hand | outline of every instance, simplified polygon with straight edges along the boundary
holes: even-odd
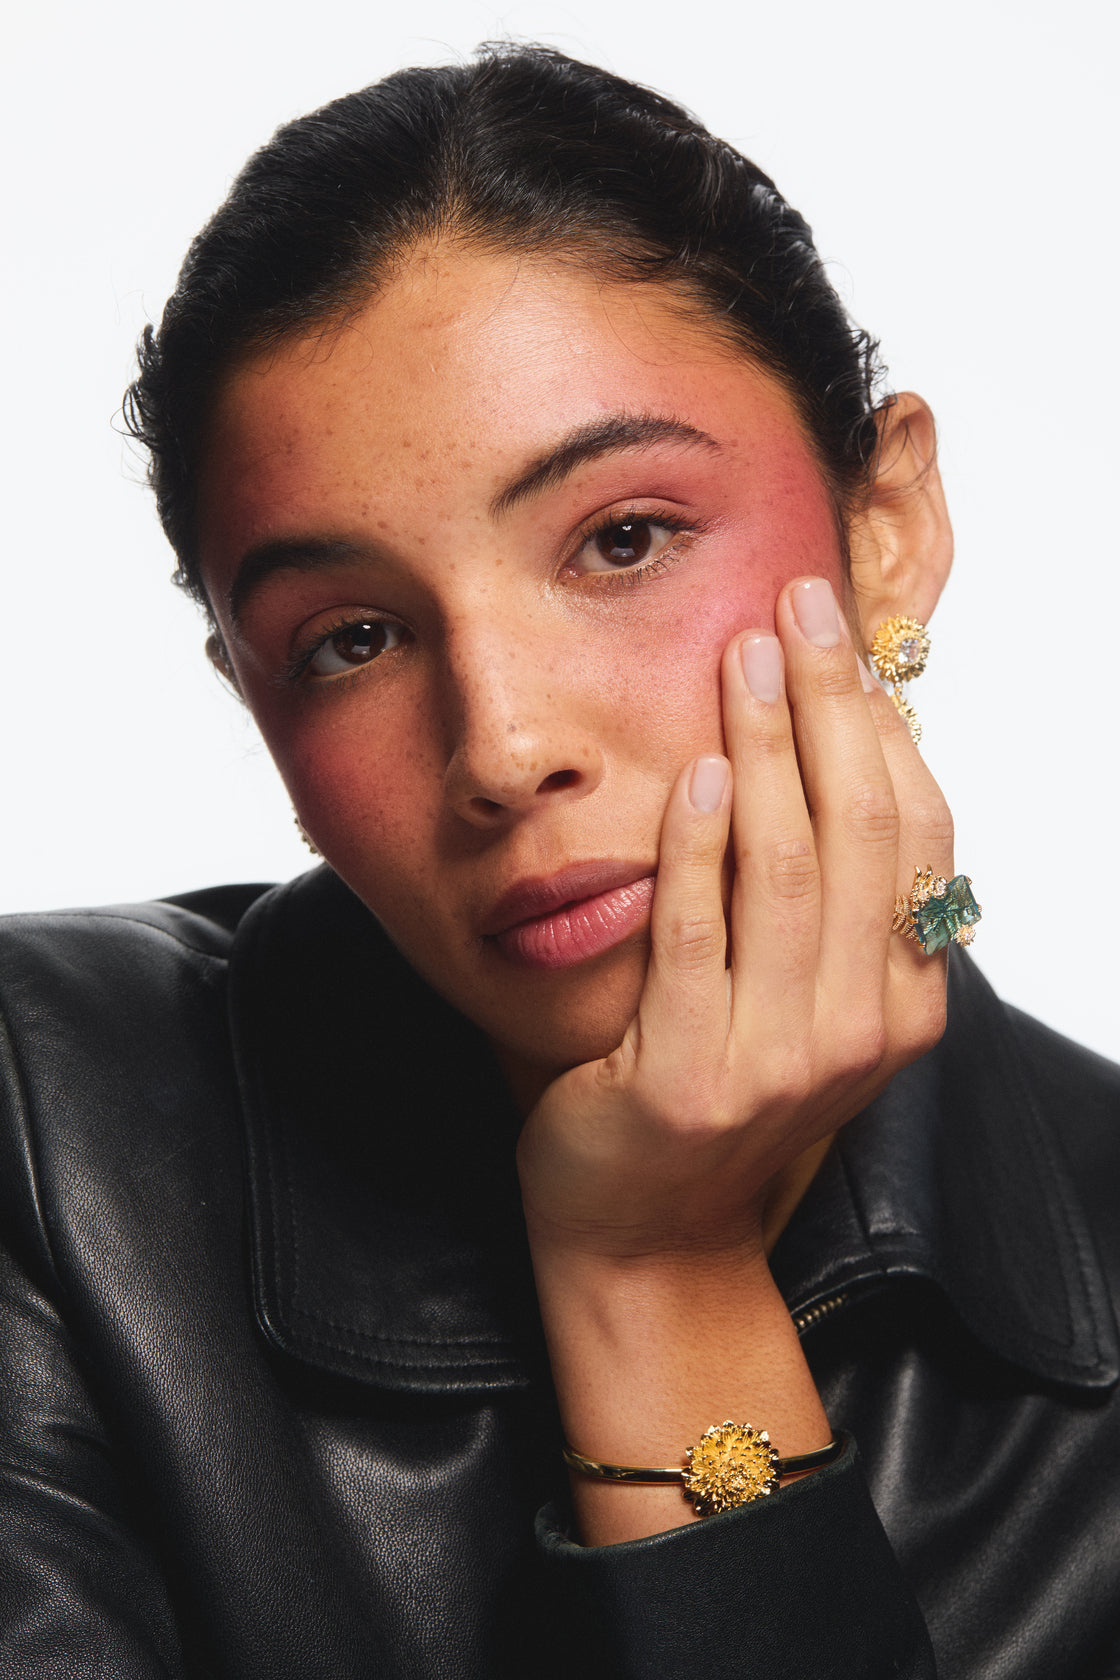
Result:
[[[651,926],[651,958],[637,1012],[620,1046],[608,1057],[573,1069],[551,1084],[526,1122],[518,1151],[522,1190],[533,1249],[640,1260],[761,1253],[763,1213],[779,1174],[863,1108],[897,1070],[938,1042],[944,1027],[945,963],[890,932],[895,897],[911,885],[915,863],[952,874],[952,825],[945,803],[888,697],[863,673],[828,582],[803,578],[784,588],[776,607],[777,638],[750,630],[731,641],[722,661],[722,696],[727,758],[698,758],[680,774],[665,811]]]

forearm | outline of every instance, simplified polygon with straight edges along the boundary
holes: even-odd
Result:
[[[646,1260],[563,1255],[538,1240],[533,1249],[539,1295],[565,1437],[582,1454],[606,1462],[668,1467],[682,1464],[684,1453],[709,1425],[731,1419],[766,1429],[782,1457],[809,1451],[827,1444],[831,1431],[789,1315],[762,1254]],[[603,1545],[658,1533],[695,1520],[695,1509],[678,1486],[615,1485],[574,1473],[571,1488],[581,1535],[586,1544]]]

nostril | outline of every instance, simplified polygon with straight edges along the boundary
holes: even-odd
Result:
[[[530,740],[518,754],[491,754],[486,740],[473,756],[467,743],[453,753],[443,777],[448,807],[481,830],[492,831],[538,808],[543,813],[553,800],[579,799],[598,785],[600,771],[594,746],[588,745],[583,752],[575,752],[570,741],[551,754],[547,746]],[[548,772],[550,762],[565,766]]]
[[[500,814],[504,808],[501,803],[483,796],[475,796],[471,801],[472,807],[482,816],[490,817]]]
[[[555,772],[546,777],[539,785],[539,792],[561,791],[574,786],[578,779],[578,773],[574,770],[568,770]]]

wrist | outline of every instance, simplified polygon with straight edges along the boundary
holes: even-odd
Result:
[[[678,1456],[712,1423],[729,1417],[748,1418],[771,1430],[781,1453],[808,1451],[828,1442],[827,1426],[790,1315],[761,1252],[693,1258],[689,1264],[662,1256],[641,1262],[582,1257],[565,1266],[538,1266],[538,1293],[566,1439],[579,1449],[615,1463],[655,1462],[648,1454]]]
[[[556,1270],[591,1288],[601,1282],[612,1288],[635,1288],[645,1285],[670,1291],[689,1286],[689,1280],[735,1276],[742,1279],[756,1273],[761,1277],[768,1269],[764,1230],[764,1206],[739,1211],[729,1229],[704,1227],[697,1221],[681,1224],[680,1228],[650,1227],[640,1224],[616,1226],[561,1224],[527,1207],[523,1210],[530,1249],[537,1273]]]
[[[546,1327],[572,1324],[623,1341],[641,1341],[662,1325],[690,1341],[701,1343],[721,1334],[726,1321],[740,1325],[770,1316],[788,1323],[788,1313],[773,1279],[758,1233],[736,1248],[678,1250],[673,1252],[599,1253],[529,1236],[537,1290]]]

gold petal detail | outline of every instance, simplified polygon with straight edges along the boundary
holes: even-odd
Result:
[[[690,1451],[684,1477],[685,1494],[692,1500],[699,1515],[706,1516],[767,1496],[779,1487],[778,1455],[767,1434],[745,1424],[737,1424],[729,1420],[720,1425],[712,1425]]]

